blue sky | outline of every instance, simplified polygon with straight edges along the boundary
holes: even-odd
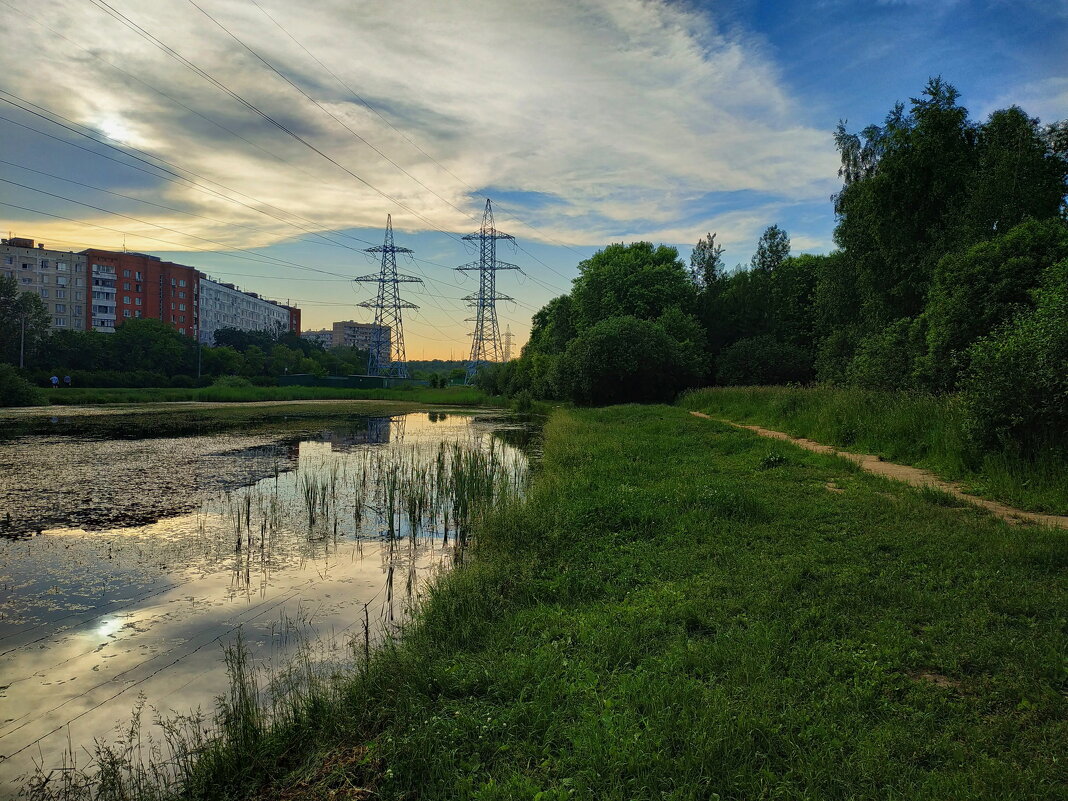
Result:
[[[659,2],[655,0],[545,0],[539,4],[477,0],[456,4],[411,0],[355,6],[348,0],[204,0],[212,20],[185,0],[114,0],[112,7],[186,60],[184,64],[85,0],[6,0],[0,7],[0,91],[65,118],[42,118],[2,101],[0,109],[0,228],[60,247],[127,247],[198,266],[209,274],[302,307],[306,328],[369,315],[354,305],[373,289],[350,281],[377,266],[360,249],[380,242],[386,213],[392,214],[398,242],[414,249],[417,260],[401,268],[426,280],[409,295],[422,308],[405,318],[409,358],[463,356],[469,346],[463,297],[478,288],[473,278],[450,269],[473,259],[459,238],[477,227],[486,195],[495,200],[497,227],[517,237],[517,250],[503,246],[500,257],[525,269],[499,275],[499,290],[517,301],[499,304],[500,319],[524,342],[533,310],[569,287],[577,262],[607,243],[643,239],[677,245],[685,258],[700,235],[715,230],[729,265],[747,262],[762,229],[775,222],[791,233],[795,252],[827,252],[834,223],[829,197],[838,187],[831,131],[841,118],[854,130],[882,119],[893,104],[919,94],[928,77],[939,74],[958,87],[975,120],[1014,102],[1045,121],[1068,117],[1068,3],[818,0],[811,2]],[[268,123],[240,100],[263,111],[303,141]],[[109,142],[111,149],[58,126],[56,121]],[[240,97],[229,96],[190,63]]]

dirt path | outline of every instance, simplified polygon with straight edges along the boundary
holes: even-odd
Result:
[[[751,431],[761,436],[784,441],[814,452],[841,457],[856,463],[864,470],[918,487],[929,486],[950,494],[957,498],[985,509],[1007,522],[1014,523],[1025,521],[1058,528],[1068,529],[1068,516],[1045,514],[1025,511],[966,493],[957,485],[942,479],[928,470],[884,461],[879,456],[849,452],[804,438],[793,437],[785,433],[751,425],[741,424],[721,418],[714,418],[701,412],[691,411],[690,415],[712,420]]]

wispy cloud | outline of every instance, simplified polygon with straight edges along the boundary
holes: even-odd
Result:
[[[427,0],[361,4],[331,0],[296,10],[290,2],[259,0],[265,10],[379,112],[368,110],[248,0],[211,0],[203,6],[305,91],[434,193],[391,164],[294,90],[188,3],[113,4],[145,29],[372,185],[424,217],[404,210],[280,131],[90,4],[70,2],[36,5],[19,0],[28,19],[4,25],[0,47],[3,88],[73,119],[125,146],[140,148],[308,221],[317,231],[379,226],[388,211],[400,229],[468,231],[474,222],[453,206],[478,215],[474,189],[490,186],[510,194],[511,207],[556,240],[599,245],[607,236],[654,237],[692,214],[692,203],[712,192],[757,192],[782,204],[827,197],[833,186],[836,160],[826,132],[799,124],[798,102],[783,89],[777,66],[743,37],[719,30],[715,16],[674,4],[633,0],[552,1],[535,4],[483,2],[444,4]],[[140,207],[67,186],[68,195],[231,246],[265,246],[298,232],[258,213],[174,182],[144,182],[144,175],[117,170],[106,184],[218,222]],[[4,126],[5,142],[21,138],[27,160],[90,183],[91,157]],[[68,206],[64,215],[171,240],[174,235]],[[34,225],[37,236],[76,236],[73,224],[43,221]],[[115,241],[106,232],[82,229],[80,239]],[[161,249],[149,240],[131,246]],[[425,157],[405,137],[434,157]]]

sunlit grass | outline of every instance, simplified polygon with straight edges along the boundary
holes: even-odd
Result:
[[[872,391],[854,388],[732,387],[697,390],[686,394],[679,401],[682,407],[740,423],[754,424],[847,449],[879,455],[884,459],[929,469],[945,478],[962,482],[968,490],[1027,510],[1068,514],[1068,464],[1051,449],[1036,454],[982,453],[970,446],[963,432],[961,408],[958,397]]]

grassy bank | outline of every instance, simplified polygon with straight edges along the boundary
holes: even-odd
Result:
[[[235,402],[322,400],[393,400],[424,404],[449,404],[469,406],[504,405],[499,401],[472,387],[386,389],[341,389],[325,387],[253,387],[209,386],[200,388],[78,388],[47,390],[43,393],[53,405],[82,405],[181,402]]]
[[[981,453],[970,447],[963,434],[961,413],[956,397],[880,392],[849,388],[737,387],[703,389],[683,395],[680,406],[736,422],[759,425],[854,451],[876,454],[887,460],[926,468],[948,479],[960,482],[971,492],[1033,511],[1068,514],[1068,462],[1045,455],[1029,458],[1025,455]]]
[[[375,654],[357,673],[291,692],[278,703],[285,724],[267,729],[238,682],[225,726],[233,747],[207,751],[183,796],[200,798],[641,799],[1045,799],[1065,796],[1064,745],[1068,740],[1065,610],[1068,605],[1063,532],[1003,524],[936,492],[921,493],[863,473],[842,460],[802,451],[665,406],[554,413],[545,433],[544,459],[526,500],[498,511],[479,530],[474,560],[442,581],[404,640]]]

